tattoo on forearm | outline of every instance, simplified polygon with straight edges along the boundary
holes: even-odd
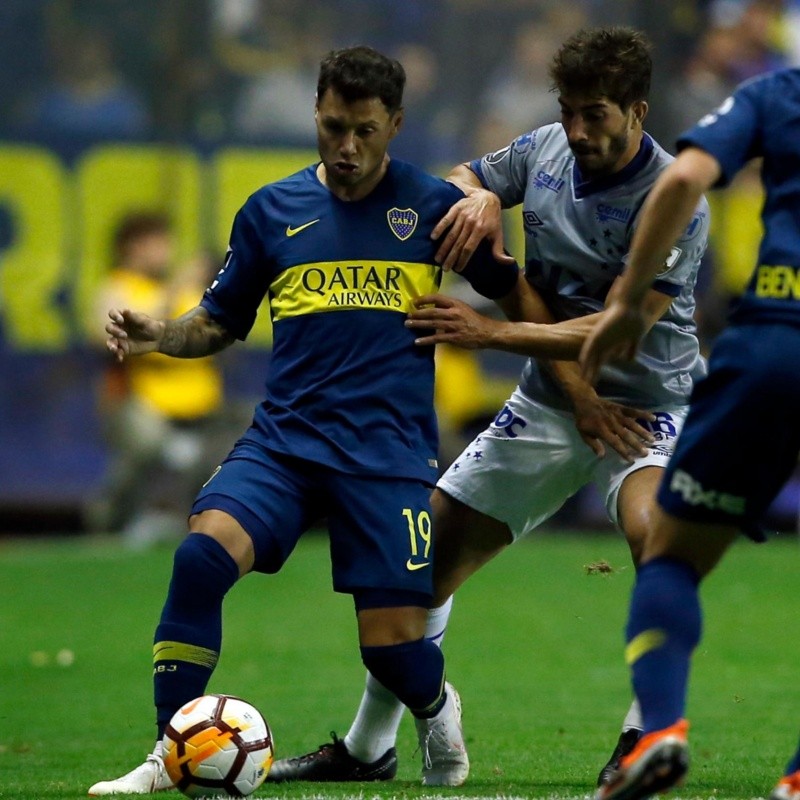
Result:
[[[232,343],[234,339],[223,327],[211,319],[205,310],[200,307],[193,309],[177,319],[165,321],[164,333],[158,348],[160,352],[176,357],[185,358],[201,357],[215,353]]]

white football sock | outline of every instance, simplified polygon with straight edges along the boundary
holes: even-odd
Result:
[[[374,762],[395,745],[398,730],[405,708],[398,699],[369,673],[367,673],[365,689],[355,718],[344,740],[347,751],[355,758],[366,763]],[[425,636],[440,647],[442,643],[452,607],[453,598],[451,596],[442,606],[429,610]]]
[[[623,722],[622,729],[623,732],[631,729],[636,729],[640,731],[643,729],[643,724],[640,707],[637,699],[634,698]]]

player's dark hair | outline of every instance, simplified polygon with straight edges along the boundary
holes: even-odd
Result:
[[[348,103],[378,97],[390,114],[401,108],[406,77],[404,68],[398,61],[389,58],[367,46],[356,46],[348,48],[331,51],[321,60],[317,89],[317,98],[320,99],[328,89],[333,89]]]
[[[630,27],[609,27],[579,31],[563,43],[553,58],[549,70],[550,76],[554,83],[553,90],[565,95],[582,95],[606,97],[626,111],[634,101],[646,100],[649,94],[652,70],[651,45],[646,35]]]
[[[131,242],[142,237],[157,234],[165,234],[171,231],[170,220],[166,215],[155,211],[137,211],[124,216],[114,231],[113,240],[114,255],[119,259],[124,255],[126,249]]]

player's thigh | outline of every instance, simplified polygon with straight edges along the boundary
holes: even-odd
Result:
[[[685,520],[738,527],[753,538],[763,538],[758,522],[796,467],[800,440],[800,376],[796,367],[800,354],[800,330],[788,325],[748,325],[728,330],[720,337],[712,353],[708,377],[698,383],[692,398],[690,412],[658,494],[658,501],[670,514]]]
[[[617,502],[618,523],[626,538],[634,564],[638,564],[641,559],[646,539],[650,535],[655,523],[655,515],[658,508],[656,494],[665,472],[663,466],[649,466],[635,470],[622,481],[619,491]]]
[[[196,497],[191,512],[208,525],[215,525],[219,534],[232,537],[231,526],[224,528],[218,516],[206,512],[220,512],[233,519],[252,542],[253,570],[272,574],[280,569],[295,547],[300,536],[322,514],[317,469],[314,465],[267,451],[244,438],[238,442],[231,453],[213,472]],[[244,544],[236,537],[234,547],[240,547]]]
[[[516,539],[527,534],[555,513],[569,497],[590,480],[597,457],[578,435],[573,415],[545,406],[530,399],[518,387],[489,427],[475,438],[456,459],[437,483],[437,487],[452,498],[482,514],[505,524]]]
[[[641,543],[648,529],[648,515],[652,508],[657,488],[671,457],[688,413],[688,405],[659,407],[653,410],[655,421],[639,420],[640,424],[649,429],[653,438],[646,455],[638,457],[631,463],[612,450],[596,462],[593,479],[601,496],[605,499],[605,505],[608,517],[627,537],[635,560],[637,553],[641,553]]]
[[[482,513],[449,496],[444,490],[436,488],[431,496],[436,554],[434,564],[434,607],[438,607],[464,583],[467,579],[507,546],[513,542],[513,536],[507,524]]]
[[[363,606],[358,596],[366,591],[371,598],[368,604],[375,608],[381,592],[385,592],[385,607],[415,605],[427,608],[431,602],[434,552],[433,527],[430,500],[431,487],[422,481],[400,478],[380,478],[345,474],[330,470],[327,487],[331,500],[328,521],[334,589],[356,595],[359,611]]]

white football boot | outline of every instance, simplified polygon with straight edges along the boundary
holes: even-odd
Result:
[[[428,786],[460,786],[465,782],[469,773],[469,761],[464,741],[461,720],[461,703],[459,695],[450,683],[445,683],[445,689],[447,698],[444,706],[436,716],[430,719],[415,719],[420,749],[423,757],[422,784]]]
[[[153,752],[147,756],[145,762],[126,774],[116,779],[95,783],[88,791],[88,796],[100,796],[126,794],[146,794],[175,788],[173,783],[166,771],[162,756],[162,744],[158,742]]]

